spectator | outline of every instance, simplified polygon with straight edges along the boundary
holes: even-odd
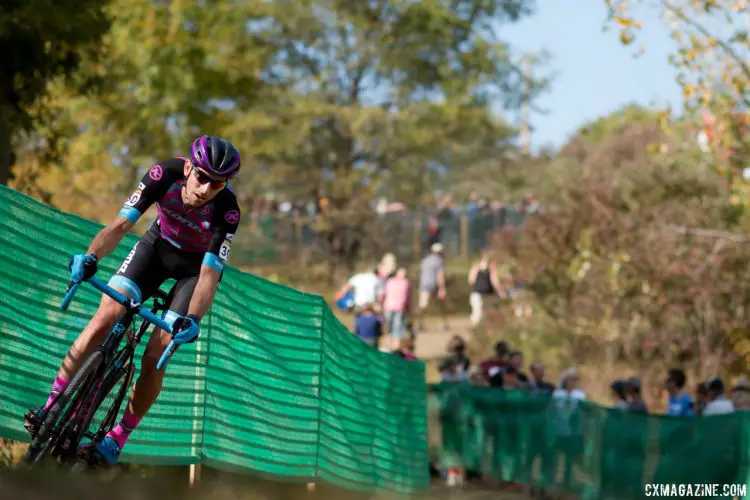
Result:
[[[374,309],[371,304],[368,304],[363,307],[362,313],[355,319],[355,335],[371,346],[377,348],[382,334],[382,324],[380,318],[374,314]]]
[[[557,408],[556,425],[556,432],[557,436],[555,441],[557,452],[555,462],[559,462],[560,455],[563,462],[563,488],[570,488],[573,480],[573,470],[583,454],[583,441],[580,414],[577,410],[581,402],[586,400],[586,393],[578,387],[579,381],[578,371],[574,368],[569,368],[562,373],[559,384],[559,388],[553,392],[553,399]]]
[[[523,389],[527,387],[526,381],[522,380],[521,375],[516,367],[512,365],[509,365],[503,374],[495,375],[501,377],[500,386],[505,389]]]
[[[392,277],[396,271],[397,265],[396,256],[392,253],[385,253],[377,267],[376,271],[379,278],[384,281]]]
[[[398,355],[408,360],[416,360],[418,359],[414,353],[415,343],[414,345],[414,340],[410,335],[402,340],[398,349],[394,351],[394,354]]]
[[[436,244],[440,243],[440,239],[442,230],[436,217],[432,216],[429,219],[424,242],[425,242],[425,248],[429,250]]]
[[[479,364],[484,379],[489,380],[499,372],[504,372],[507,366],[508,362],[509,347],[507,342],[503,341],[500,341],[495,344],[494,349],[495,355]]]
[[[625,381],[621,379],[615,379],[611,385],[612,395],[615,402],[613,408],[623,410],[628,410],[628,404],[626,388],[627,385]]]
[[[534,361],[530,366],[531,378],[529,381],[529,387],[533,390],[552,394],[555,389],[554,385],[546,381],[545,380],[545,366],[539,361]]]
[[[341,288],[336,297],[337,301],[348,293],[352,291],[353,299],[353,306],[355,313],[359,314],[365,306],[371,306],[374,311],[379,312],[380,305],[383,297],[383,282],[378,276],[374,270],[372,269],[353,275],[345,285]]]
[[[724,383],[719,377],[714,377],[706,382],[707,401],[708,401],[703,411],[702,415],[716,415],[732,413],[734,412],[733,402],[724,395]]]
[[[698,415],[702,415],[708,401],[707,399],[708,395],[705,382],[701,382],[697,384],[696,391],[696,397],[694,405],[694,412]]]
[[[458,369],[464,372],[468,373],[471,365],[471,361],[465,353],[466,348],[466,344],[463,338],[455,334],[449,341],[446,347],[446,351],[459,363]]]
[[[399,268],[395,276],[387,280],[384,288],[385,292],[384,297],[383,308],[388,329],[389,334],[392,340],[393,349],[398,349],[402,340],[404,339],[406,331],[407,320],[406,316],[408,312],[410,304],[410,290],[411,284],[407,277],[406,268]]]
[[[479,365],[474,365],[469,371],[469,378],[471,383],[477,386],[489,386],[490,382],[485,376]]]
[[[746,410],[750,410],[750,385],[747,380],[743,379],[738,381],[731,393],[731,398],[735,411]]]
[[[447,330],[447,322],[445,306],[446,291],[445,270],[443,255],[443,246],[439,243],[434,243],[431,248],[431,252],[421,261],[420,268],[419,303],[419,329],[423,331],[424,327],[423,319],[425,311],[427,308],[433,295],[437,295],[438,302],[443,324],[443,330]]]
[[[465,371],[460,369],[461,361],[454,356],[449,356],[441,362],[439,367],[441,378],[441,382],[463,382],[468,381],[468,373]]]
[[[519,351],[515,351],[510,354],[509,365],[514,368],[515,371],[519,380],[523,384],[528,384],[528,376],[520,371],[523,363],[523,354]]]
[[[641,380],[637,377],[630,377],[626,383],[626,393],[629,399],[628,410],[632,412],[640,412],[648,414],[647,406],[641,394]]]
[[[485,252],[482,256],[480,260],[473,265],[469,274],[468,281],[471,288],[470,298],[471,314],[470,318],[472,326],[477,326],[482,320],[485,300],[496,294],[501,297],[505,296],[500,283],[495,263],[491,258],[489,252]]]
[[[563,404],[577,406],[577,402],[586,400],[586,393],[578,387],[580,380],[577,370],[574,368],[568,368],[560,376],[559,388],[554,390],[553,397],[560,401],[564,402]]]
[[[668,403],[667,414],[673,416],[694,416],[695,412],[693,407],[694,403],[690,395],[683,391],[686,383],[686,377],[684,371],[680,369],[674,368],[668,371],[665,387],[668,393]]]

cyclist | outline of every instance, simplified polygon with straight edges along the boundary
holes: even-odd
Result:
[[[201,318],[209,310],[228,258],[233,237],[239,224],[240,212],[235,194],[227,182],[240,171],[240,154],[230,142],[218,137],[201,136],[192,143],[189,158],[180,157],[157,163],[145,174],[137,188],[124,204],[114,221],[95,236],[85,254],[73,256],[70,264],[71,280],[86,280],[96,273],[99,260],[111,253],[146,210],[155,202],[158,217],[141,239],[135,244],[115,275],[109,281],[110,286],[138,301],[145,301],[169,278],[175,279],[164,319],[172,327],[176,344],[192,342],[199,336]],[[114,464],[130,435],[155,401],[162,388],[164,372],[155,369],[159,358],[173,337],[168,333],[155,328],[147,345],[142,361],[140,376],[136,382],[121,422],[99,443],[94,443],[91,457],[94,462]],[[71,347],[56,377],[47,403],[42,407],[30,409],[25,416],[25,428],[34,435],[57,396],[63,391],[86,356],[102,343],[107,334],[124,313],[124,307],[107,296],[103,296],[98,310]]]

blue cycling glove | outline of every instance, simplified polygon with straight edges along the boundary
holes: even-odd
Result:
[[[74,255],[71,260],[69,266],[71,273],[71,281],[79,282],[87,280],[94,276],[98,269],[98,259],[94,254],[80,255]]]
[[[173,338],[176,344],[180,345],[182,344],[195,342],[200,332],[199,323],[200,319],[196,316],[189,313],[187,316],[178,318],[173,322]]]

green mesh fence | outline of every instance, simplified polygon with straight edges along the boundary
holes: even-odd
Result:
[[[338,486],[362,491],[412,493],[428,487],[426,390],[423,362],[412,362],[368,348],[341,325],[319,296],[302,293],[228,267],[198,342],[185,346],[171,359],[163,393],[131,439],[121,459],[126,462],[174,464],[202,463],[245,470],[288,480],[324,480]],[[0,278],[0,437],[28,441],[21,419],[26,409],[44,402],[62,358],[97,307],[100,296],[90,285],[81,287],[67,313],[58,309],[67,280],[69,255],[85,250],[101,225],[55,210],[7,188],[0,187],[0,251],[3,257]],[[113,274],[138,237],[129,234],[115,253],[101,263],[99,275],[102,280]],[[146,342],[138,348],[138,365]]]
[[[472,386],[460,383],[430,386],[431,421],[435,423],[441,447],[437,459],[443,467],[460,467],[502,480],[575,495],[585,499],[640,499],[647,495],[646,485],[680,485],[719,484],[719,498],[723,498],[725,484],[733,495],[744,498],[750,484],[750,457],[750,412],[708,417],[689,418],[647,415],[600,407],[591,403],[569,404],[547,395]]]

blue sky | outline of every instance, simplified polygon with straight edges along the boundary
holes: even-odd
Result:
[[[607,33],[602,30],[607,13],[603,0],[537,0],[537,11],[533,16],[518,23],[498,26],[497,33],[500,39],[509,43],[516,52],[536,52],[547,50],[551,57],[550,67],[557,73],[549,91],[538,100],[537,105],[547,111],[546,115],[536,113],[532,115],[532,145],[534,149],[545,144],[560,146],[581,125],[599,116],[604,115],[630,102],[663,106],[670,103],[677,108],[681,105],[681,91],[675,80],[676,71],[669,63],[667,58],[674,46],[667,30],[661,22],[656,11],[639,12],[644,26],[635,44],[625,48],[619,41],[619,33],[613,25]],[[646,46],[646,52],[638,58],[632,57],[641,43]]]

